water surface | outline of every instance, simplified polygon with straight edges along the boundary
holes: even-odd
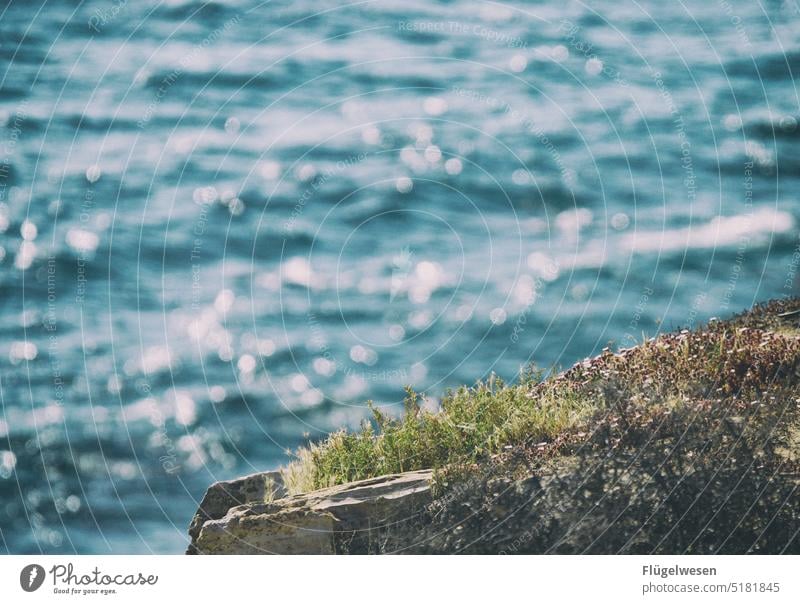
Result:
[[[5,2],[0,20],[0,548],[13,553],[181,552],[195,504],[210,482],[284,464],[289,450],[363,418],[367,398],[398,411],[406,383],[426,393],[433,408],[446,389],[496,374],[512,381],[524,365],[565,366],[610,346],[628,346],[647,335],[731,314],[760,300],[794,294],[798,260],[798,94],[792,77],[800,68],[799,8],[793,1],[754,3],[577,2],[503,3],[485,2],[186,2]]]

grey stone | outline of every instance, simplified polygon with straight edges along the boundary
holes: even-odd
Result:
[[[285,497],[286,491],[281,474],[277,471],[272,471],[253,474],[228,481],[220,481],[215,483],[208,488],[192,520],[188,531],[193,543],[199,534],[202,527],[207,521],[221,519],[231,508],[241,505],[251,503],[261,503]],[[188,553],[193,553],[191,544]]]
[[[206,511],[207,518],[201,522],[197,515],[190,530],[192,541],[188,553],[217,554],[329,554],[347,551],[364,553],[381,550],[378,542],[387,528],[414,522],[432,501],[430,469],[384,476],[341,485],[280,499],[252,501],[230,507],[221,513],[224,502],[214,497],[213,517]]]

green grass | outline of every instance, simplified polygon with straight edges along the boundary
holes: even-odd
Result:
[[[507,385],[496,377],[470,388],[464,387],[449,393],[443,398],[441,412],[432,412],[422,408],[420,395],[407,387],[402,419],[389,418],[370,404],[374,422],[365,421],[360,431],[352,433],[341,431],[334,433],[323,443],[298,451],[296,460],[283,470],[284,478],[290,493],[297,493],[351,481],[417,469],[440,468],[448,465],[477,462],[512,445],[525,441],[546,442],[585,421],[597,410],[597,405],[567,388],[537,393],[541,381],[533,374],[525,376],[519,384]]]
[[[797,406],[779,403],[799,396],[800,342],[796,326],[775,319],[778,312],[800,307],[799,299],[764,304],[728,321],[715,321],[696,331],[661,335],[619,355],[608,352],[543,381],[533,373],[523,376],[518,384],[508,385],[495,378],[472,387],[462,387],[445,395],[439,412],[424,409],[420,395],[407,388],[404,415],[399,419],[388,417],[370,404],[373,420],[364,422],[359,432],[338,431],[322,442],[298,450],[294,461],[281,471],[288,490],[293,494],[372,477],[418,469],[450,469],[478,464],[511,448],[529,451],[534,458],[546,451],[569,455],[571,445],[583,446],[594,439],[594,447],[637,445],[629,441],[647,425],[672,426],[677,432],[717,414],[748,414],[754,405],[764,413],[776,415],[783,450],[797,451]],[[621,431],[617,437],[603,436]]]

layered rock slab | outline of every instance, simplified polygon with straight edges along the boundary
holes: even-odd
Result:
[[[280,497],[268,491],[259,499],[261,475],[255,475],[227,483],[217,483],[208,490],[190,528],[191,542],[187,554],[306,554],[365,553],[381,551],[381,540],[385,534],[404,524],[414,524],[416,518],[432,502],[430,469],[384,476],[336,486],[300,495]]]

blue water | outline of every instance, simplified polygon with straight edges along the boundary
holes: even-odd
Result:
[[[795,2],[594,2],[395,2],[124,2],[3,2],[0,18],[0,551],[70,553],[181,552],[188,523],[208,483],[285,463],[288,450],[364,418],[367,398],[398,411],[405,383],[427,393],[432,408],[447,388],[497,374],[513,380],[522,365],[566,366],[609,345],[627,346],[646,335],[732,314],[757,301],[796,293],[800,108],[793,74],[800,72],[800,9]]]

